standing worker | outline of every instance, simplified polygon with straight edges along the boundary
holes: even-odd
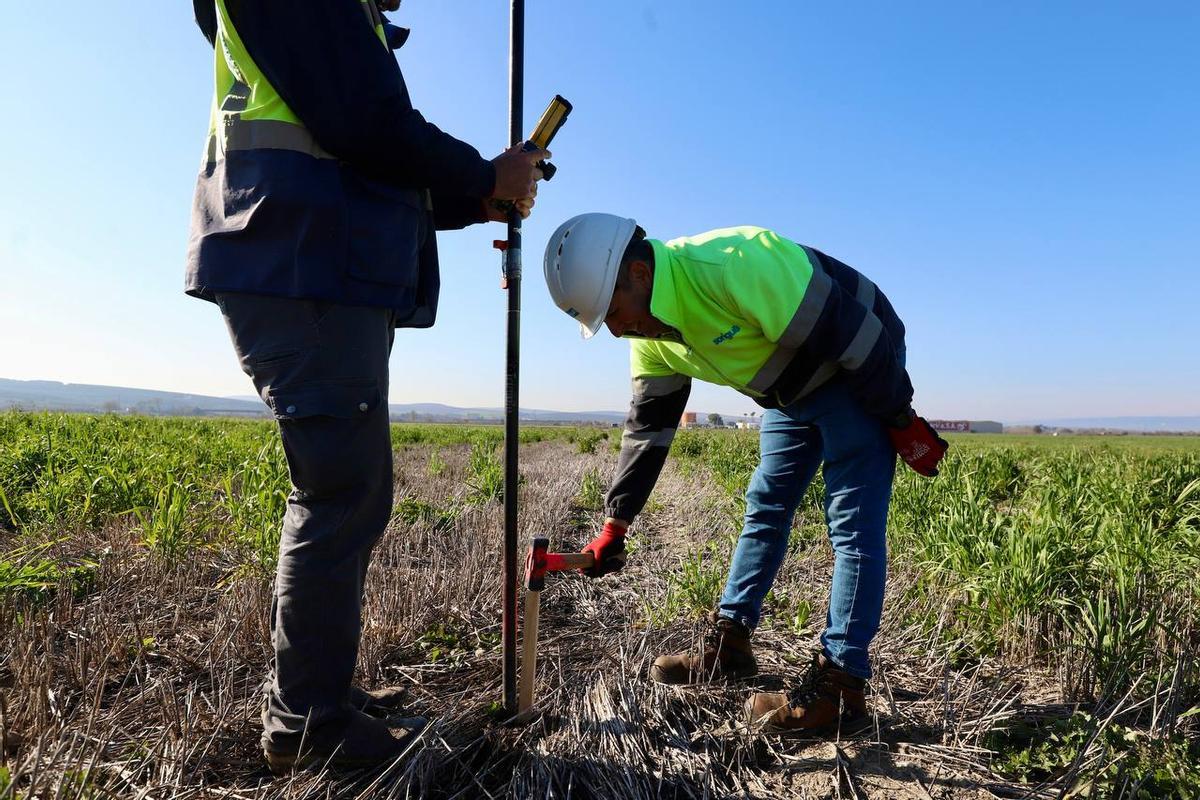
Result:
[[[867,650],[880,625],[886,572],[885,527],[897,453],[918,473],[932,477],[948,446],[911,407],[913,390],[905,366],[904,328],[885,295],[867,278],[834,258],[758,227],[729,228],[665,242],[649,239],[633,219],[598,213],[577,216],[560,225],[548,243],[543,269],[554,304],[578,321],[586,339],[606,325],[614,336],[630,337],[633,395],[601,534],[583,549],[595,556],[594,578],[624,566],[626,529],[643,507],[659,475],[689,395],[692,378],[735,388],[762,405],[761,459],[747,489],[745,520],[711,630],[700,650],[659,657],[650,669],[653,680],[674,684],[747,677],[758,673],[749,639],[785,555],[794,512],[819,466],[824,465],[826,515],[835,558],[827,624],[806,678],[790,692],[756,692],[748,701],[751,720],[778,728],[825,732],[866,720],[865,684],[871,673]]]
[[[292,485],[283,523],[271,618],[274,658],[263,715],[262,748],[273,772],[315,763],[350,769],[390,761],[403,753],[423,719],[393,724],[365,713],[397,693],[369,693],[351,685],[359,647],[363,590],[370,552],[391,517],[393,485],[388,406],[388,361],[396,327],[430,327],[435,321],[439,284],[435,231],[505,217],[489,199],[513,201],[523,217],[530,212],[545,151],[510,149],[489,162],[471,146],[439,130],[414,109],[392,50],[402,45],[409,31],[389,25],[380,10],[394,10],[400,0],[309,0],[283,5],[262,0],[194,0],[197,22],[214,48],[215,92],[208,138],[195,195],[186,274],[186,293],[218,303],[242,366],[278,422]]]

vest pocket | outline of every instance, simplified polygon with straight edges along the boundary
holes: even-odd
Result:
[[[427,231],[427,213],[424,203],[424,191],[401,188],[367,178],[346,170],[346,193],[349,216],[347,275],[357,280],[396,286],[408,287],[416,284],[421,246]]]

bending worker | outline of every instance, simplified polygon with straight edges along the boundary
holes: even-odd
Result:
[[[749,639],[785,554],[794,513],[817,468],[823,464],[829,532],[835,556],[827,625],[806,678],[789,693],[754,693],[749,702],[751,719],[780,728],[826,731],[866,720],[865,683],[871,674],[868,648],[880,624],[886,571],[885,526],[897,453],[920,474],[932,477],[948,446],[911,407],[913,391],[905,366],[904,327],[886,297],[870,280],[836,259],[758,227],[729,228],[664,242],[647,238],[633,220],[594,212],[563,222],[548,242],[543,269],[554,304],[578,321],[586,339],[605,325],[615,337],[630,337],[633,395],[601,534],[583,549],[596,555],[595,578],[625,565],[625,533],[655,485],[688,398],[692,378],[730,386],[762,404],[761,459],[747,489],[745,520],[711,630],[699,650],[658,657],[650,670],[653,680],[674,684],[753,676],[758,670]]]
[[[215,93],[211,122],[195,194],[186,273],[186,292],[219,305],[242,367],[278,422],[292,486],[283,522],[270,622],[274,657],[263,715],[262,748],[273,772],[314,763],[353,769],[391,760],[404,753],[422,719],[390,724],[383,719],[396,692],[367,693],[351,683],[358,655],[364,582],[372,549],[390,519],[393,496],[392,452],[388,413],[389,359],[396,327],[429,327],[434,323],[440,286],[435,231],[504,217],[490,199],[511,200],[527,216],[541,172],[534,165],[549,153],[509,150],[489,162],[469,145],[441,131],[414,109],[393,53],[409,32],[387,24],[378,6],[395,7],[400,0],[320,0],[282,4],[258,0],[194,0],[197,22],[214,48]]]

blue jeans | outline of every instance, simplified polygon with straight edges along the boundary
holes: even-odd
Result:
[[[719,606],[719,614],[753,628],[759,623],[761,606],[785,557],[794,513],[819,466],[824,463],[826,519],[835,560],[826,628],[821,638],[825,656],[854,676],[870,678],[868,648],[879,628],[886,576],[886,523],[896,457],[882,422],[864,412],[842,381],[836,380],[786,408],[767,410],[762,416],[760,462],[747,489],[745,519]]]

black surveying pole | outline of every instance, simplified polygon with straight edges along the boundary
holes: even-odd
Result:
[[[507,324],[505,426],[504,536],[502,588],[503,705],[508,716],[518,712],[517,680],[516,600],[517,572],[518,523],[519,372],[520,348],[521,220],[519,212],[514,208],[509,211],[507,246],[504,252],[504,275],[507,292]],[[518,146],[523,140],[524,0],[512,0],[510,30],[509,143]]]

